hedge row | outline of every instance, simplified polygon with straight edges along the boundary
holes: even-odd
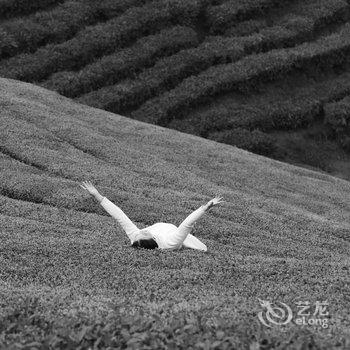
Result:
[[[160,33],[139,39],[133,46],[104,57],[97,61],[85,67],[81,70],[77,72],[71,71],[64,71],[53,74],[49,79],[42,84],[45,87],[68,97],[75,97],[88,92],[105,86],[114,84],[121,79],[136,73],[146,66],[154,64],[159,57],[173,54],[181,49],[198,45],[199,41],[196,32],[188,27],[176,26],[169,29],[164,29]]]
[[[83,103],[99,108],[121,113],[127,109],[141,104],[148,99],[175,86],[188,76],[196,74],[216,64],[235,61],[241,58],[246,54],[255,51],[259,51],[263,49],[268,49],[267,42],[275,42],[275,33],[277,36],[281,32],[279,27],[266,33],[244,38],[238,38],[210,37],[198,47],[181,51],[173,56],[167,57],[158,61],[155,66],[143,72],[134,80],[128,80],[113,86],[108,86],[82,96],[78,100]]]
[[[331,125],[336,132],[340,132],[349,131],[350,123],[350,96],[346,96],[346,97],[339,101],[331,103],[325,105],[324,109],[325,113],[325,123]]]
[[[5,31],[0,27],[0,56],[1,56],[3,52],[11,52],[14,50],[16,50],[17,44],[14,38],[9,33]]]
[[[233,25],[237,22],[249,19],[257,14],[263,14],[266,10],[282,3],[282,4],[289,0],[280,1],[276,0],[230,0],[220,5],[208,7],[205,14],[206,23],[209,28],[211,33],[216,34],[222,34],[225,30]]]
[[[211,130],[223,130],[240,127],[252,129],[253,128],[258,128],[264,131],[275,130],[288,130],[300,128],[310,125],[317,119],[322,120],[324,105],[330,103],[340,100],[350,94],[350,72],[334,77],[332,73],[327,79],[323,79],[319,82],[305,85],[301,88],[298,86],[287,92],[279,95],[279,90],[285,86],[270,87],[262,94],[251,96],[244,106],[236,102],[223,104],[216,103],[208,108],[204,112],[196,111],[192,113],[185,119],[172,121],[168,126],[183,131],[190,125],[197,130],[197,134],[206,137]]]
[[[350,96],[348,96],[339,101],[327,104],[324,106],[325,120],[324,118],[325,125],[330,127],[335,137],[346,151],[350,152]]]
[[[238,40],[230,38],[220,38],[209,43],[205,42],[195,48],[183,50],[169,57],[164,58],[158,61],[153,67],[146,70],[139,74],[136,79],[129,79],[120,83],[111,86],[107,86],[79,97],[78,101],[95,107],[117,112],[121,112],[127,108],[139,105],[149,98],[162,91],[166,90],[179,83],[185,78],[190,75],[195,74],[217,63],[240,59],[244,54],[244,47]]]
[[[349,2],[346,0],[335,0],[331,1],[327,0],[313,0],[315,1],[302,3],[295,10],[302,15],[314,20],[316,26],[325,26],[333,22],[335,17],[341,21],[348,21],[349,17]]]
[[[295,99],[291,98],[282,101],[267,100],[266,103],[260,103],[255,101],[248,104],[231,103],[225,104],[216,103],[211,107],[206,108],[204,111],[195,111],[187,115],[185,119],[174,119],[167,124],[167,127],[184,132],[188,132],[199,136],[207,138],[212,131],[218,132],[231,129],[240,128],[253,129],[258,128],[263,131],[276,130],[280,129],[285,130],[295,129],[300,127],[304,127],[312,123],[316,117],[320,114],[322,108],[320,102],[316,98],[310,97],[306,97],[302,99]]]
[[[214,65],[222,63],[233,62],[250,53],[265,51],[275,48],[291,45],[312,36],[313,32],[316,28],[313,21],[307,18],[297,17],[289,17],[283,21],[283,26],[277,26],[265,29],[260,32],[248,37],[235,38],[213,37],[208,37],[206,41],[196,48],[181,51],[175,55],[159,60],[154,67],[145,71],[134,80],[128,80],[124,82],[113,86],[109,86],[82,96],[78,99],[81,102],[99,108],[105,109],[111,111],[121,113],[130,108],[136,107],[154,96],[172,88],[178,84],[184,79],[189,76],[197,74],[206,69]],[[332,15],[327,12],[327,16]]]
[[[61,3],[65,0],[34,0],[36,1],[30,0],[0,0],[0,18],[7,18],[40,10],[59,3]]]
[[[313,43],[305,43],[297,47],[271,51],[267,53],[248,56],[237,62],[212,67],[198,75],[188,78],[172,90],[167,92],[160,96],[148,101],[140,108],[132,113],[133,118],[157,124],[167,123],[174,115],[183,109],[200,103],[210,97],[234,90],[244,92],[251,90],[259,83],[274,80],[296,70],[329,68],[343,63],[347,60],[350,53],[350,25],[347,24],[337,33],[321,38]]]
[[[0,58],[4,58],[12,56],[21,52],[33,52],[39,47],[51,42],[62,42],[73,36],[84,26],[89,25],[115,17],[133,6],[140,6],[144,4],[146,0],[124,0],[116,2],[112,0],[103,0],[96,2],[90,0],[86,1],[78,0],[70,0],[56,7],[52,10],[39,12],[27,17],[11,20],[4,23],[0,26],[0,29],[7,33],[12,39],[14,45],[9,46],[0,41]]]
[[[205,42],[196,48],[183,50],[172,56],[161,59],[152,67],[139,74],[136,79],[129,79],[111,86],[107,86],[79,97],[78,101],[91,106],[107,110],[121,113],[128,109],[139,105],[148,99],[159,93],[167,90],[179,83],[185,78],[191,75],[196,74],[213,65],[219,63],[238,59],[244,56],[244,47],[237,40],[229,38],[219,38],[211,43]]]
[[[121,47],[140,37],[158,30],[172,24],[187,24],[192,22],[198,15],[201,10],[204,0],[158,0],[140,7],[135,7],[128,10],[122,15],[106,22],[106,23],[90,26],[78,33],[78,35],[66,42],[55,45],[51,44],[41,48],[33,54],[22,54],[0,62],[0,75],[5,77],[27,81],[38,81],[42,80],[51,74],[60,70],[77,69],[89,63],[99,57],[112,53],[119,47]]]
[[[296,5],[297,6],[294,10],[303,15],[316,20],[319,19],[320,22],[315,23],[317,24],[326,25],[332,20],[328,15],[334,13],[339,13],[339,15],[342,11],[345,16],[348,13],[349,9],[348,10],[349,5],[346,0],[331,0],[333,1],[325,0],[315,0],[311,1],[302,2]]]
[[[223,35],[226,36],[245,36],[250,35],[263,29],[269,26],[265,19],[251,19],[253,20],[249,20],[241,22],[240,22],[224,31]]]
[[[300,29],[297,22],[293,24],[290,20],[292,18],[302,18],[312,20],[315,26],[325,26],[335,20],[343,21],[344,22],[348,20],[349,16],[349,3],[345,0],[337,0],[329,2],[328,0],[313,0],[313,2],[306,2],[293,4],[292,10],[286,15],[275,21],[275,26],[287,27],[287,29],[293,30]],[[235,24],[224,31],[224,36],[229,36],[246,35],[263,30],[267,27],[266,19],[253,19]]]
[[[274,152],[275,148],[275,143],[273,137],[259,130],[250,131],[246,129],[240,128],[229,130],[221,132],[214,132],[208,135],[208,138],[215,141],[232,145],[246,150],[255,153],[266,156],[270,155]]]
[[[251,30],[255,31],[254,27],[257,27],[258,30],[262,29],[264,25],[264,20],[252,20],[236,24],[237,18],[240,12],[236,12],[236,8],[240,8],[245,9],[250,16],[248,9],[264,10],[259,8],[257,0],[254,0],[250,2],[243,1],[242,4],[235,1],[236,7],[229,2],[208,9],[209,12],[213,11],[214,16],[210,20],[215,22],[211,24],[211,31],[214,33],[225,33],[225,35],[235,35],[237,28],[244,31],[245,27],[247,31]],[[316,22],[315,25],[325,25],[332,21],[334,14],[341,15],[348,17],[348,4],[346,0],[337,0],[333,1],[325,0],[314,0],[312,1],[293,4],[292,10],[290,14],[296,16],[302,16],[312,19]],[[261,0],[262,4],[266,7],[273,6],[280,6],[281,4],[277,2],[273,3],[273,0]],[[285,19],[277,20],[276,24],[282,25]],[[281,3],[287,2],[289,0],[286,0]],[[226,7],[230,7],[227,10]]]
[[[255,153],[271,156],[275,149],[273,139],[267,134],[260,131],[279,130],[290,130],[312,125],[316,119],[321,119],[324,113],[324,122],[327,127],[326,133],[336,139],[345,150],[350,151],[350,97],[348,96],[338,101],[342,97],[350,94],[350,72],[336,78],[332,77],[316,84],[292,91],[283,100],[275,91],[280,87],[274,87],[267,92],[257,98],[252,97],[243,104],[232,101],[224,103],[215,103],[204,110],[196,110],[184,119],[175,119],[166,126],[181,131],[194,134],[220,142],[228,143]],[[261,130],[253,130],[257,127]]]

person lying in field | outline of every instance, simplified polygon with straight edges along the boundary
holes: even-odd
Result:
[[[197,238],[190,233],[196,221],[200,218],[211,208],[221,203],[223,198],[217,196],[210,200],[207,204],[203,205],[193,212],[177,227],[173,224],[160,222],[147,227],[143,229],[139,229],[127,216],[120,208],[105,197],[101,195],[95,187],[88,181],[84,181],[80,186],[91,194],[100,204],[120,225],[125,231],[131,242],[132,247],[137,248],[155,249],[155,248],[172,250],[179,249],[183,246],[185,247],[203,251],[207,251],[207,246]]]

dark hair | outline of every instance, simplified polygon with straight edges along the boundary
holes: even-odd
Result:
[[[151,239],[141,239],[134,242],[133,241],[132,247],[137,248],[154,249],[158,247],[158,245],[154,239],[150,238]]]

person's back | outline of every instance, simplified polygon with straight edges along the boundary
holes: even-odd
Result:
[[[154,240],[155,240],[157,244],[160,249],[172,249],[181,248],[176,245],[176,242],[171,242],[171,239],[178,228],[175,225],[168,223],[159,222],[140,230],[140,234],[145,234],[149,233]]]
[[[149,232],[157,244],[160,249],[179,249],[183,247],[207,251],[207,246],[197,238],[190,233],[188,233],[186,237],[181,244],[177,238],[176,240],[177,235],[178,227],[173,224],[158,222],[139,231]]]

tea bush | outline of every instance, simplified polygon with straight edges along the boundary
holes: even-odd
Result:
[[[116,52],[110,55],[105,56],[91,64],[76,72],[72,71],[61,71],[52,75],[49,79],[43,82],[42,86],[60,93],[68,97],[75,97],[96,89],[116,83],[119,80],[135,74],[143,68],[151,65],[156,62],[160,57],[173,54],[178,51],[198,44],[198,38],[196,32],[191,28],[180,26],[176,26],[171,28],[163,30],[157,34],[139,39],[135,44],[128,48]]]
[[[66,1],[51,10],[39,12],[27,17],[10,20],[0,25],[0,30],[6,32],[8,36],[12,36],[15,46],[8,47],[6,43],[0,42],[0,58],[4,58],[18,54],[22,52],[34,52],[39,46],[43,46],[48,43],[57,42],[61,42],[69,39],[85,26],[115,17],[133,6],[141,6],[147,1],[143,0],[125,0],[116,2],[109,0],[103,0],[98,2],[73,0],[71,1]]]
[[[255,153],[267,156],[271,156],[275,148],[273,137],[258,130],[248,131],[250,130],[239,128],[218,132],[213,132],[208,134],[206,138],[220,142],[236,146]]]
[[[181,51],[174,55],[160,60],[151,68],[143,72],[133,80],[128,80],[113,86],[109,86],[93,91],[78,99],[78,101],[96,107],[119,113],[131,108],[133,109],[150,98],[172,88],[177,85],[188,76],[195,75],[212,66],[221,63],[234,62],[248,54],[263,52],[279,47],[292,46],[299,41],[303,41],[317,29],[316,23],[321,22],[317,16],[313,20],[306,18],[292,16],[286,19],[278,26],[267,28],[253,35],[241,38],[207,37],[205,41],[197,47]],[[337,14],[333,13],[335,19]],[[331,15],[327,12],[327,16]]]
[[[132,7],[120,16],[100,24],[89,26],[79,32],[76,36],[69,40],[59,44],[50,44],[38,49],[34,54],[21,54],[0,62],[0,74],[5,77],[27,81],[41,81],[49,75],[60,70],[77,69],[104,55],[110,54],[118,48],[125,46],[140,37],[149,34],[167,26],[175,24],[188,24],[196,17],[202,6],[201,0],[190,0],[192,1],[178,0],[173,1],[167,0],[157,0],[139,7]]]
[[[282,3],[275,0],[259,0],[237,1],[228,0],[219,5],[212,6],[207,8],[206,15],[206,21],[212,33],[222,33],[226,29],[230,27],[237,22],[253,17],[255,15],[259,14],[263,15],[266,10],[275,6]]]
[[[175,88],[153,99],[149,100],[140,108],[132,114],[133,118],[158,124],[168,123],[169,119],[181,110],[198,104],[205,99],[222,93],[234,90],[243,92],[248,91],[255,87],[257,83],[265,82],[286,75],[295,70],[302,69],[307,67],[314,70],[320,70],[324,67],[336,66],[346,62],[350,49],[350,27],[346,24],[342,30],[311,43],[307,43],[291,48],[271,51],[261,54],[248,56],[235,63],[218,65],[210,68],[196,76],[185,79]]]
[[[348,96],[339,101],[331,103],[325,105],[324,109],[325,117],[324,121],[326,125],[330,127],[332,130],[336,139],[338,139],[344,149],[349,152],[350,150],[350,97]]]
[[[42,9],[44,9],[50,6],[58,4],[63,2],[65,0],[38,0],[34,1],[30,0],[0,0],[0,18],[5,19],[3,18],[8,18],[36,11]]]

